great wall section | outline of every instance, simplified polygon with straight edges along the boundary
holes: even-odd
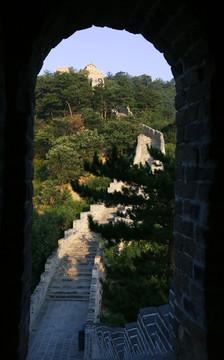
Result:
[[[173,307],[174,295],[171,289],[169,304],[161,306],[156,308],[152,307],[141,309],[135,323],[126,324],[125,328],[111,328],[104,324],[98,322],[101,303],[102,290],[100,280],[105,278],[103,250],[98,240],[100,235],[90,231],[88,227],[88,216],[90,215],[101,224],[117,221],[116,210],[125,211],[125,207],[107,208],[102,204],[95,204],[90,206],[90,211],[80,213],[80,219],[73,221],[73,228],[66,230],[63,239],[58,240],[58,247],[52,255],[47,259],[44,272],[39,283],[31,297],[30,318],[30,332],[29,349],[27,360],[78,360],[82,359],[91,360],[124,359],[129,360],[176,359],[173,352],[171,342],[173,335],[172,325],[173,321]],[[165,152],[163,134],[142,124],[143,134],[139,136],[134,163],[149,162],[152,167],[161,166],[148,157],[147,145],[156,147]],[[122,184],[115,181],[110,184],[108,191],[120,190]],[[85,347],[80,349],[80,344],[84,340],[79,337],[85,335]]]

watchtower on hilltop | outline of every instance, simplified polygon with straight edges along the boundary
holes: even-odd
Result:
[[[104,82],[103,71],[101,71],[97,70],[95,65],[92,62],[86,66],[85,69],[86,70],[88,71],[88,78],[92,86],[92,87],[96,86],[100,84],[104,84]]]

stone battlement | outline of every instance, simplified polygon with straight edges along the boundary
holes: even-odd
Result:
[[[161,152],[165,154],[165,143],[163,135],[163,133],[143,124],[141,124],[142,132],[143,133],[138,136],[137,142],[137,146],[135,155],[134,160],[134,164],[140,164],[145,165],[145,163],[148,163],[151,167],[153,171],[155,169],[162,166],[161,165],[158,161],[154,161],[153,157],[150,155],[147,149],[148,146],[158,148]]]

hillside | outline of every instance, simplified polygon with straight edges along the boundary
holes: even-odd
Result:
[[[166,151],[174,153],[175,145],[175,111],[174,107],[175,87],[174,81],[166,82],[159,80],[152,81],[151,77],[147,75],[133,77],[126,73],[120,72],[114,75],[109,73],[104,79],[105,86],[100,85],[93,88],[88,81],[87,72],[83,70],[79,72],[61,73],[47,73],[37,78],[34,136],[34,207],[35,211],[33,233],[34,245],[33,249],[34,253],[33,257],[35,273],[33,277],[35,285],[38,280],[46,258],[51,252],[55,245],[56,241],[61,235],[63,230],[70,227],[70,222],[92,201],[74,201],[71,192],[66,184],[78,179],[95,188],[106,188],[110,179],[90,177],[84,170],[84,162],[92,159],[95,151],[99,152],[103,159],[115,142],[120,153],[131,155],[135,148],[136,139],[140,132],[139,124],[143,123],[163,132],[165,137]],[[48,226],[49,222],[55,225]],[[121,114],[126,111],[128,115]]]

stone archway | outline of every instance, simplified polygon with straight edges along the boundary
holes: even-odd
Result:
[[[180,359],[206,359],[208,354],[213,352],[211,339],[220,335],[219,325],[214,328],[212,318],[221,309],[221,305],[213,311],[214,301],[212,297],[213,285],[211,278],[217,276],[221,267],[212,267],[217,259],[217,253],[211,239],[221,231],[215,211],[221,209],[221,198],[213,181],[219,185],[219,178],[215,178],[215,165],[222,163],[215,142],[219,133],[214,129],[215,117],[218,113],[218,101],[219,97],[215,84],[217,77],[217,48],[215,43],[211,41],[214,31],[209,32],[208,13],[213,19],[217,11],[198,7],[202,3],[187,6],[185,1],[170,0],[132,1],[121,0],[109,3],[99,0],[78,3],[70,0],[47,2],[33,4],[33,9],[23,12],[21,8],[15,9],[16,17],[11,17],[2,34],[2,56],[0,66],[0,102],[2,110],[0,115],[2,134],[0,145],[3,154],[1,158],[2,180],[1,185],[2,203],[2,223],[3,253],[11,255],[10,268],[3,276],[7,306],[10,301],[10,308],[4,321],[12,338],[10,350],[16,359],[16,349],[19,345],[18,358],[24,359],[27,347],[29,312],[29,299],[32,210],[32,136],[35,79],[48,52],[64,38],[79,30],[92,26],[106,26],[141,34],[163,53],[171,67],[176,81],[177,96],[176,97],[177,119],[176,190],[176,211],[174,237],[176,246],[174,284],[175,297],[174,344],[176,353]],[[219,284],[216,277],[215,290],[216,295],[220,295]],[[208,196],[212,187],[212,203]],[[10,281],[14,286],[8,288]]]

